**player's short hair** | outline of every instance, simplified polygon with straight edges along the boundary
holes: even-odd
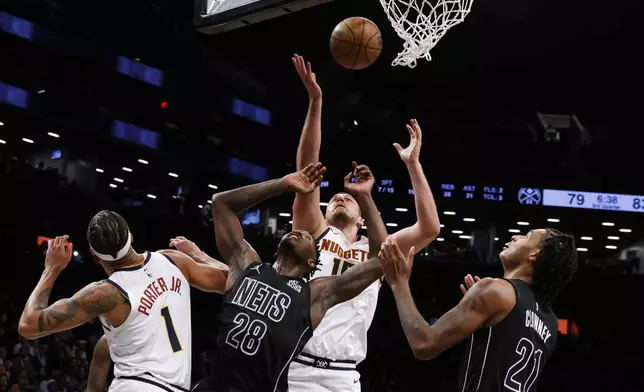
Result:
[[[542,239],[542,245],[535,262],[533,273],[533,287],[537,301],[542,308],[550,309],[553,301],[561,290],[569,283],[578,267],[578,257],[574,237],[554,229],[547,229]]]
[[[308,275],[304,277],[307,281],[311,279],[315,273],[315,272],[320,270],[319,266],[321,262],[321,254],[320,249],[317,242],[315,244],[315,262],[316,262],[314,267]]]
[[[107,210],[103,210],[96,214],[91,220],[88,226],[87,233],[87,240],[92,249],[100,254],[110,255],[116,259],[117,253],[124,247],[129,239],[129,228],[127,223],[122,216],[115,212]]]

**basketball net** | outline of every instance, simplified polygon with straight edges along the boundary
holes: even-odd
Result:
[[[447,32],[451,28],[461,23],[470,12],[473,0],[430,0],[392,0],[379,0],[398,36],[404,40],[404,49],[391,64],[395,66],[400,65],[412,68],[416,66],[417,59],[422,58],[431,61],[430,52],[438,42]]]

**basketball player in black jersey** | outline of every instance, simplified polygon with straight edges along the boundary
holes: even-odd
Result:
[[[213,216],[217,246],[229,269],[215,357],[211,378],[198,383],[196,391],[237,392],[272,392],[288,390],[287,377],[289,364],[301,350],[328,309],[357,295],[382,276],[382,271],[376,250],[370,260],[356,265],[340,276],[318,278],[308,282],[308,278],[316,268],[318,253],[315,239],[306,231],[295,230],[285,235],[278,245],[275,266],[262,262],[257,254],[245,240],[240,222],[236,215],[262,201],[287,191],[310,193],[320,184],[325,168],[320,163],[309,165],[303,170],[278,179],[217,194],[212,197]],[[367,166],[360,165],[345,178],[345,188],[357,201],[369,228],[370,249],[378,249],[386,236],[386,229],[370,194],[374,180]],[[356,177],[356,183],[351,183],[351,176]]]
[[[531,392],[536,390],[536,381],[546,362],[555,349],[558,330],[558,321],[551,308],[552,303],[559,292],[571,279],[577,268],[577,253],[573,237],[553,229],[531,230],[526,236],[513,236],[499,255],[504,268],[504,279],[485,278],[477,281],[468,276],[466,282],[467,290],[462,286],[465,295],[458,305],[449,311],[432,325],[428,324],[418,312],[411,295],[408,282],[413,261],[413,250],[405,258],[393,238],[387,238],[380,254],[385,275],[393,291],[402,325],[410,345],[416,357],[425,360],[431,359],[465,339],[469,338],[464,357],[464,365],[460,375],[458,391],[469,392],[485,392],[498,391]]]

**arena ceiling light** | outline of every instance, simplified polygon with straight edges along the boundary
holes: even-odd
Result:
[[[134,171],[130,168],[126,167],[122,167],[122,170],[128,172],[132,172]]]
[[[529,224],[529,222],[521,221],[517,222],[517,225],[524,226],[528,226]]]
[[[171,172],[169,172],[168,175],[174,178],[178,178],[179,176],[178,174]]]
[[[473,237],[469,235],[460,235],[459,238],[464,239],[470,239]]]
[[[289,213],[279,213],[279,216],[285,217],[289,217],[292,215]]]
[[[207,186],[212,189],[217,190],[218,188],[216,185],[210,184]]]
[[[631,229],[623,228],[618,230],[621,232],[624,233],[631,233],[632,231]]]
[[[124,181],[124,180],[120,178],[116,178],[115,176],[114,181],[121,183],[125,182]]]
[[[96,170],[95,168],[96,172],[100,173],[104,173],[104,170],[100,168],[96,168]]]
[[[444,215],[456,215],[456,213],[452,211],[444,211]]]
[[[201,209],[203,208],[203,205],[198,205],[198,208]]]
[[[494,240],[497,241],[500,239],[497,237],[495,237]]]
[[[48,132],[47,135],[54,138],[58,138],[60,137],[59,134],[57,134],[53,132]]]
[[[508,231],[511,233],[520,233],[520,230],[518,229],[509,229]]]
[[[206,201],[209,203],[207,204],[212,204],[212,201],[210,200]]]
[[[328,203],[326,202],[320,202],[319,204],[320,206],[324,206],[324,207],[328,206]]]
[[[0,127],[5,125],[4,124],[3,122],[0,122]]]
[[[147,197],[151,199],[155,199],[158,197],[152,194],[147,194]]]
[[[441,242],[445,241],[444,240],[444,238],[440,237],[436,238],[436,241]]]
[[[395,208],[395,211],[402,212],[408,212],[408,209],[406,208]]]
[[[463,234],[463,231],[461,230],[452,230],[452,233],[455,234]]]
[[[446,226],[444,224],[440,224],[440,228],[444,228]]]
[[[615,225],[614,223],[610,222],[602,222],[602,225],[605,226],[611,227]]]
[[[396,227],[399,225],[396,223],[386,223],[386,226],[392,227]]]
[[[138,162],[142,164],[145,164],[146,165],[150,163],[146,160],[142,159],[138,159]]]
[[[581,252],[586,252],[589,250],[586,248],[581,247],[576,249],[578,250],[576,251]]]
[[[108,185],[112,188],[117,188],[117,185],[116,185],[112,183],[111,183]]]
[[[617,249],[617,246],[613,245],[606,245],[605,247],[606,249],[615,250]]]
[[[34,144],[34,141],[32,139],[26,138],[22,138],[22,141],[29,144]]]
[[[621,239],[617,236],[608,236],[607,239],[610,240],[618,240]]]
[[[0,144],[6,144],[6,141],[1,139],[0,140]]]
[[[559,223],[560,221],[559,219],[555,218],[548,218],[547,221],[553,223]]]
[[[356,120],[353,121],[354,126],[358,126],[358,121]]]
[[[475,222],[475,218],[463,218],[463,221],[468,222]]]
[[[288,223],[291,224],[294,222],[291,220],[290,219]]]
[[[366,231],[367,227],[368,226],[363,226],[365,225],[361,226],[361,229],[365,229]]]
[[[579,239],[586,241],[591,241],[594,239],[591,237],[587,236],[583,236]]]

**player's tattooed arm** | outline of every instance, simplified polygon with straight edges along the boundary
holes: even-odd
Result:
[[[382,276],[382,270],[380,260],[376,257],[349,268],[346,272],[339,276],[327,277],[322,277],[311,280],[310,284],[311,292],[311,318],[314,329],[320,323],[325,314],[331,307],[348,300],[354,298]]]
[[[459,304],[444,315],[432,326],[427,323],[416,307],[409,286],[409,278],[413,262],[414,252],[413,246],[405,258],[393,238],[389,237],[383,246],[380,257],[385,275],[392,289],[396,303],[402,327],[412,350],[418,359],[427,360],[433,359],[443,351],[454,346],[471,335],[479,328],[508,313],[514,306],[514,289],[505,281],[487,278],[481,280],[467,290],[466,294]]]
[[[70,298],[62,299],[47,307],[51,288],[59,273],[45,270],[38,285],[27,302],[19,323],[19,334],[28,339],[35,339],[58,332],[68,330],[80,325],[100,315],[107,314],[118,306],[127,302],[124,296],[111,284],[105,281],[94,282],[82,289]]]
[[[216,194],[212,198],[212,208],[217,247],[224,260],[228,262],[230,270],[229,275],[238,273],[246,269],[252,263],[260,260],[256,253],[244,239],[243,231],[239,220],[236,215],[253,206],[267,199],[288,191],[292,191],[300,193],[310,193],[319,186],[326,168],[320,163],[307,165],[303,170],[287,175],[280,179],[272,180]],[[232,278],[233,282],[238,275],[236,275]]]
[[[354,196],[360,208],[361,212],[369,231],[369,257],[377,257],[381,245],[387,236],[387,232],[386,227],[376,206],[371,193],[375,180],[373,175],[369,168],[365,165],[358,165],[353,161],[353,171],[348,174],[344,180],[344,184],[345,190]],[[355,182],[351,182],[351,178],[355,178]]]
[[[107,388],[107,380],[110,370],[113,365],[110,356],[108,343],[105,334],[99,340],[95,346],[92,361],[90,366],[86,392],[105,392]]]
[[[317,82],[310,63],[304,61],[302,57],[296,54],[292,59],[296,71],[309,95],[309,106],[298,147],[296,158],[296,170],[302,170],[309,164],[318,162],[321,142],[322,92]],[[293,206],[293,229],[298,230],[306,230],[316,238],[327,228],[326,221],[320,209],[320,189],[315,189],[312,193],[304,195],[300,194],[296,195]]]
[[[394,234],[399,246],[405,255],[413,245],[417,251],[421,250],[435,239],[440,234],[440,223],[434,198],[419,160],[419,156],[422,142],[422,131],[416,120],[412,120],[407,126],[410,136],[410,142],[409,146],[403,149],[398,143],[393,144],[407,167],[410,177],[415,197],[415,206],[417,218],[417,222],[413,225],[405,228],[399,231]]]
[[[224,271],[216,265],[205,263],[198,263],[193,258],[186,254],[177,250],[171,249],[167,249],[158,251],[164,254],[172,260],[181,271],[188,281],[191,287],[195,287],[205,292],[209,292],[224,293],[226,289],[226,285],[228,274],[228,268],[226,265],[226,271]]]
[[[187,255],[199,264],[209,265],[222,271],[227,274],[229,269],[227,265],[218,260],[213,258],[204,252],[192,241],[183,236],[178,236],[171,239],[169,245],[170,248],[175,248],[179,251]]]

